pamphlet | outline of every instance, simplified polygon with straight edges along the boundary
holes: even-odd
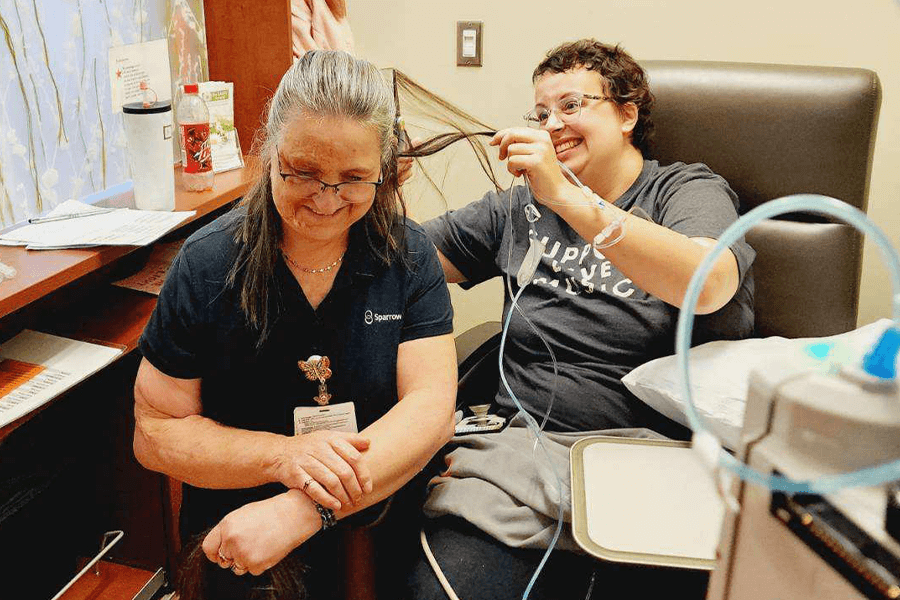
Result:
[[[210,115],[210,135],[209,140],[212,153],[213,171],[217,173],[242,167],[244,163],[238,138],[234,123],[233,90],[233,82],[226,82],[211,81],[199,83],[199,94],[206,104]]]
[[[45,215],[30,220],[30,224],[8,230],[0,235],[0,246],[24,246],[28,249],[41,250],[90,247],[108,245],[126,245],[143,246],[152,243],[194,215],[196,211],[150,211],[121,208],[99,208],[74,200],[67,200]]]

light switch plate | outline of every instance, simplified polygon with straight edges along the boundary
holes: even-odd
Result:
[[[457,50],[457,66],[482,66],[482,52],[483,22],[473,21],[457,21],[457,28],[456,42]]]

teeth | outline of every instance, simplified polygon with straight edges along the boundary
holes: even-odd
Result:
[[[570,140],[570,141],[565,142],[556,146],[555,150],[557,154],[574,147],[579,145],[579,141]]]

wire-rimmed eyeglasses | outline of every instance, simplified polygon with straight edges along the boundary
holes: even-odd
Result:
[[[287,188],[292,193],[311,198],[317,197],[325,192],[327,188],[332,188],[337,196],[346,203],[362,203],[372,200],[378,188],[383,182],[383,176],[377,181],[347,181],[330,184],[311,176],[281,171],[281,167],[279,163],[279,174]],[[280,164],[281,158],[280,152],[276,149]]]
[[[587,94],[574,94],[564,98],[557,102],[555,106],[551,108],[540,106],[536,107],[523,116],[528,126],[534,128],[542,128],[546,126],[550,118],[551,114],[555,111],[558,119],[565,123],[570,123],[575,121],[579,118],[583,104],[585,99],[604,101],[611,100],[607,97]]]

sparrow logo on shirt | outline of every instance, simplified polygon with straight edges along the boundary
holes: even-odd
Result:
[[[368,325],[378,322],[391,321],[398,321],[402,320],[402,314],[384,314],[374,313],[370,310],[367,310],[364,315],[364,322]]]

